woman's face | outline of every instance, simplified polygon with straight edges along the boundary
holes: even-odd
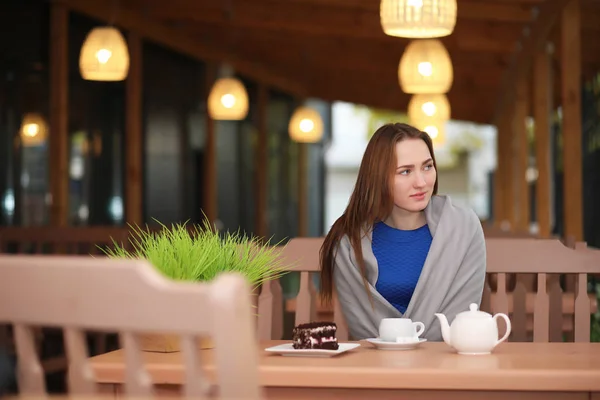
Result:
[[[436,171],[434,167],[432,158],[426,143],[421,139],[408,139],[400,141],[396,145],[396,152],[397,168],[395,172],[393,193],[395,206],[410,212],[415,212],[423,210],[427,205],[431,197],[436,179]]]

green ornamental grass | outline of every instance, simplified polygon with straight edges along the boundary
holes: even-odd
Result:
[[[200,225],[194,225],[191,230],[184,224],[174,224],[169,228],[162,224],[160,232],[129,225],[134,235],[130,241],[133,249],[129,249],[113,240],[114,248],[101,249],[109,258],[122,258],[145,259],[158,269],[165,277],[180,281],[210,281],[223,272],[237,272],[245,276],[252,286],[257,286],[264,282],[276,279],[288,272],[289,266],[283,265],[279,253],[281,249],[266,243],[261,243],[259,238],[242,235],[239,231],[222,235],[212,227],[207,219]]]

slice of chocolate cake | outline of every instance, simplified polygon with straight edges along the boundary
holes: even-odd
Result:
[[[336,336],[337,327],[335,323],[331,322],[309,322],[311,323],[300,324],[294,328],[292,337],[294,349],[312,349],[335,350],[339,348]]]

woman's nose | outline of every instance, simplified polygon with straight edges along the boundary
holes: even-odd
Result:
[[[421,187],[425,186],[426,182],[424,177],[423,174],[415,174],[415,179],[414,186],[417,187]]]

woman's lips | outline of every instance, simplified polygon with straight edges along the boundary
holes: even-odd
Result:
[[[426,192],[422,192],[409,196],[412,198],[416,200],[423,200],[425,198]]]

